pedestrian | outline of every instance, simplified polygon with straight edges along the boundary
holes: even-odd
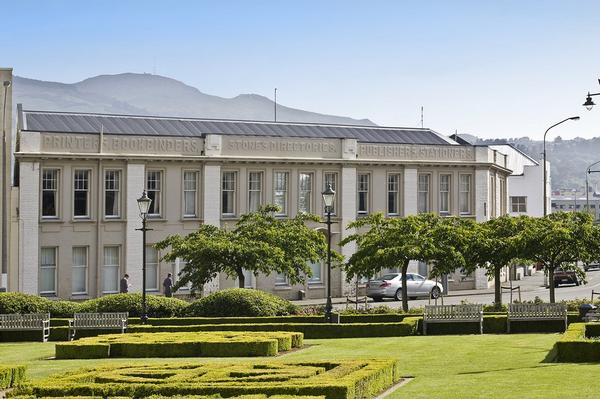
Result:
[[[167,277],[165,278],[163,282],[164,292],[165,297],[172,297],[173,293],[172,292],[173,282],[171,273],[168,273]]]
[[[128,281],[129,275],[127,274],[126,273],[120,281],[120,293],[128,293],[129,288],[131,285]]]

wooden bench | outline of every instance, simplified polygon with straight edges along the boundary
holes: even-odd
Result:
[[[33,331],[40,330],[42,333],[42,341],[47,343],[50,333],[50,314],[46,313],[40,313],[38,314],[0,314],[0,331]]]
[[[93,330],[97,329],[102,330],[114,329],[119,330],[123,333],[127,330],[128,313],[124,312],[117,313],[75,313],[73,319],[69,321],[69,340],[74,340],[77,330]]]
[[[566,331],[568,325],[567,318],[567,308],[565,304],[547,303],[541,304],[510,304],[509,306],[507,320],[507,331],[509,334],[511,330],[510,323],[516,321],[531,321],[554,320],[559,320],[564,321],[565,329]]]
[[[481,335],[483,332],[483,305],[473,304],[467,304],[465,305],[426,305],[425,307],[423,321],[423,335],[427,335],[427,324],[432,323],[446,323],[469,322],[475,322],[479,323]]]

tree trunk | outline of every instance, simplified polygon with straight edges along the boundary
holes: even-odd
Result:
[[[502,303],[501,283],[500,279],[501,271],[502,267],[494,265],[494,291],[495,297],[494,302],[496,306],[500,306]]]
[[[244,270],[237,270],[238,278],[238,287],[241,288],[245,288],[245,277],[243,271]]]
[[[555,303],[555,293],[554,272],[554,267],[550,267],[549,269],[548,267],[548,281],[549,285],[550,303]]]
[[[402,266],[401,270],[402,292],[402,308],[404,312],[408,312],[409,308],[408,307],[408,303],[407,282],[407,275],[406,277],[408,266],[408,262],[405,262]]]

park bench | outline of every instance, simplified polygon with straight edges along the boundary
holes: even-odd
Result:
[[[531,321],[554,320],[559,320],[564,321],[565,331],[567,328],[567,309],[565,304],[547,303],[541,304],[510,304],[509,306],[507,320],[507,331],[509,334],[511,330],[510,323],[516,321]]]
[[[0,331],[33,331],[40,330],[42,333],[42,338],[43,342],[47,342],[50,334],[50,314],[46,313],[42,313],[38,314],[0,314]]]
[[[73,319],[69,321],[69,340],[74,340],[77,330],[106,330],[113,329],[120,330],[123,334],[127,328],[128,317],[128,313],[124,312],[120,312],[116,313],[75,313]]]
[[[450,323],[471,322],[475,322],[479,323],[481,335],[483,332],[483,306],[475,304],[466,304],[462,305],[426,305],[425,307],[423,321],[423,335],[427,335],[427,324],[434,323]]]

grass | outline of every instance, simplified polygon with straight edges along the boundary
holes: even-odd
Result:
[[[598,391],[593,383],[597,377],[600,364],[581,364],[549,363],[545,361],[555,341],[559,338],[559,334],[534,334],[506,335],[435,336],[413,336],[407,337],[306,340],[307,348],[278,358],[287,361],[304,361],[394,357],[403,361],[403,372],[416,378],[390,395],[389,399],[414,398],[542,398],[546,399],[558,397],[580,398],[595,397]],[[132,359],[80,360],[48,360],[54,353],[54,343],[6,343],[0,345],[0,359],[3,364],[27,364],[30,379],[39,379],[54,373],[81,368],[108,364],[163,363],[168,359]],[[231,362],[233,358],[217,359],[188,359],[200,362]],[[238,358],[239,362],[252,361],[247,358]],[[181,357],[172,361],[182,361]]]

